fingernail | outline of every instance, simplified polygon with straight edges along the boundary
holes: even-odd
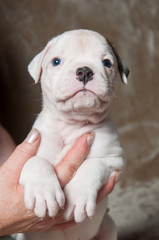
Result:
[[[95,136],[94,132],[93,132],[88,136],[87,141],[88,145],[91,146],[94,140]]]
[[[116,184],[118,182],[121,176],[121,172],[118,172],[116,175],[115,180]]]
[[[33,143],[37,140],[39,133],[37,129],[35,129],[31,130],[31,131],[26,138],[25,141],[29,143]]]

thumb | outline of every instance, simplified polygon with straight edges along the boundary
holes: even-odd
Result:
[[[28,159],[35,155],[39,146],[40,142],[40,135],[37,129],[33,129],[28,135],[26,139],[19,145],[18,145],[14,151],[4,164],[1,167],[2,172],[4,172],[9,178],[12,182],[14,184],[19,182],[19,179],[21,171],[24,165]]]

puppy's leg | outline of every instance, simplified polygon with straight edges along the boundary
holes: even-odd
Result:
[[[109,178],[111,172],[107,167],[104,160],[102,159],[95,159],[92,158],[85,160],[76,173],[76,174],[72,180],[68,183],[64,189],[65,194],[66,198],[66,206],[64,212],[64,217],[68,220],[73,215],[76,222],[81,222],[87,217],[92,217],[94,214],[96,206],[96,199],[98,191]]]
[[[34,211],[37,216],[42,218],[45,217],[47,210],[50,217],[54,217],[57,213],[60,206],[60,208],[64,206],[65,198],[59,182],[57,177],[54,171],[52,166],[49,162],[42,158],[35,156],[28,160],[24,166],[22,170],[20,178],[20,182],[24,187],[24,196],[26,208],[30,210],[34,208]]]
[[[98,233],[92,240],[117,240],[117,230],[114,222],[111,217],[107,214],[105,214],[103,221],[101,225]]]

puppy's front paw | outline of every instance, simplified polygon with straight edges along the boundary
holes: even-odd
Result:
[[[90,217],[91,218],[94,214],[96,206],[96,201],[97,193],[95,192],[93,192],[86,188],[78,188],[80,187],[75,188],[69,184],[64,189],[66,200],[66,206],[64,212],[64,217],[67,221],[68,220],[73,216],[75,221],[78,223],[79,223],[85,220],[86,217]]]
[[[48,211],[48,215],[51,217],[55,217],[58,212],[59,208],[61,208],[64,206],[65,198],[63,192],[60,187],[55,183],[55,179],[52,179],[52,181],[41,181],[37,182],[33,181],[28,181],[28,182],[24,184],[24,197],[25,205],[27,209],[34,209],[34,213],[39,217],[42,218],[46,216],[46,212]]]
[[[58,180],[56,175],[53,171],[52,166],[39,161],[39,164],[37,165],[29,160],[23,169],[20,178],[20,182],[24,187],[24,199],[26,208],[30,210],[34,210],[35,214],[39,217],[42,218],[46,216],[47,211],[48,211],[48,216],[53,217],[57,214],[58,210],[64,206],[65,200],[64,194],[61,188]]]

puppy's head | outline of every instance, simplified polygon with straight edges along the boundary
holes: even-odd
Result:
[[[89,120],[95,116],[96,116],[96,121],[105,117],[106,112],[116,90],[116,89],[119,78],[125,83],[127,83],[128,69],[123,63],[116,50],[103,36],[96,32],[87,30],[72,30],[74,31],[69,31],[52,39],[47,45],[42,52],[39,53],[31,62],[28,67],[29,72],[36,82],[41,78],[42,89],[44,98],[44,104],[47,103],[47,106],[54,106],[60,112],[68,113],[76,119],[85,120],[85,119]]]

